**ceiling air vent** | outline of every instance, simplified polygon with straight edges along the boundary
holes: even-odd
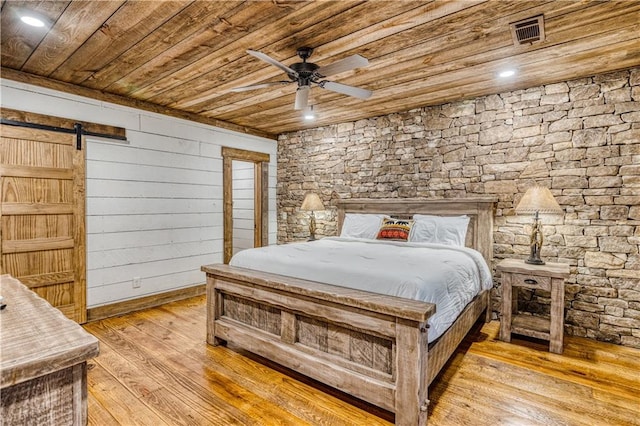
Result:
[[[517,46],[534,43],[534,42],[543,41],[545,37],[544,32],[544,22],[543,15],[539,15],[531,18],[512,23],[510,25],[514,43]]]

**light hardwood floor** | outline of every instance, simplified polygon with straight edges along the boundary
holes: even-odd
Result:
[[[394,415],[339,393],[246,352],[227,347],[209,347],[205,341],[205,298],[200,296],[160,307],[88,324],[84,327],[100,340],[100,355],[89,362],[88,382],[89,400],[89,425],[117,425],[390,425]],[[581,338],[566,337],[563,355],[549,353],[544,343],[514,338],[511,344],[498,341],[499,322],[494,321],[488,324],[477,324],[430,388],[429,425],[640,425],[640,351]]]

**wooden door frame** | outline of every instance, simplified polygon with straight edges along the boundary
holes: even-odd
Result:
[[[228,264],[233,254],[233,228],[232,161],[234,160],[254,163],[254,247],[268,246],[268,167],[270,159],[270,154],[227,147],[222,147],[223,169],[223,263]]]

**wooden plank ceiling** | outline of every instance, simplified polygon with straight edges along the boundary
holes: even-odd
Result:
[[[331,1],[96,1],[4,0],[1,12],[1,47],[2,77],[186,118],[264,136],[398,112],[415,108],[602,73],[640,65],[640,1],[505,1],[357,1],[353,0]],[[288,66],[299,61],[295,50],[304,45],[316,49],[309,61],[322,66],[357,53],[369,59],[369,66],[333,75],[329,80],[374,91],[369,100],[358,99],[313,86],[310,99],[318,118],[312,122],[305,122],[300,111],[294,111],[295,84],[237,93],[229,92],[230,88],[288,79],[283,71],[246,53],[247,48],[260,51]],[[509,23],[544,14],[545,41],[515,47]],[[44,16],[48,25],[40,29],[26,26],[17,18],[27,9]],[[509,67],[517,70],[515,77],[499,79],[496,73]]]

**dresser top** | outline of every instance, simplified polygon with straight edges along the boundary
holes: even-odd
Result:
[[[0,389],[78,364],[98,355],[99,351],[99,342],[95,337],[88,333],[79,325],[66,317],[62,313],[10,275],[0,275],[0,293],[4,298],[7,307],[0,312]]]

